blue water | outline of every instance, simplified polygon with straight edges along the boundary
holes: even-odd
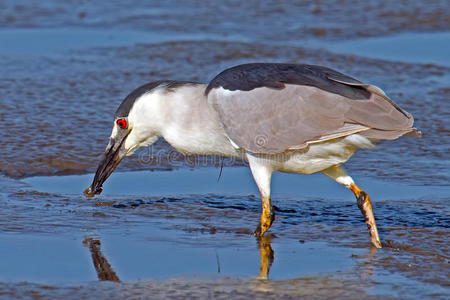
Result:
[[[428,63],[440,65],[450,66],[450,32],[446,31],[444,32],[422,33],[409,32],[388,36],[346,40],[334,42],[325,46],[329,51],[345,54],[353,54],[368,57],[410,63]]]
[[[0,54],[11,55],[17,55],[48,56],[68,54],[70,50],[74,50],[85,49],[95,47],[115,47],[131,45],[139,43],[144,43],[148,44],[182,40],[185,41],[193,41],[209,39],[224,40],[220,35],[215,35],[204,33],[167,33],[160,31],[150,31],[123,29],[91,28],[75,27],[64,27],[62,28],[16,28],[0,29]],[[237,35],[226,37],[235,41],[242,41],[243,37]]]
[[[146,30],[91,28],[76,27],[66,28],[24,28],[0,29],[0,54],[17,55],[52,55],[66,53],[70,50],[83,49],[92,47],[133,45],[139,43],[157,43],[181,40],[186,41],[223,40],[237,42],[259,42],[251,37],[238,34],[228,34],[224,37],[219,34],[199,33],[178,33]],[[423,33],[407,32],[388,36],[332,41],[310,39],[306,41],[286,43],[298,46],[319,47],[338,53],[347,54],[411,63],[430,63],[441,65],[450,66],[450,31]]]
[[[102,196],[127,195],[148,195],[165,196],[185,194],[253,194],[259,197],[259,193],[248,167],[225,167],[219,180],[219,169],[215,168],[180,169],[171,171],[153,171],[114,172],[104,185]],[[292,174],[274,172],[271,189],[273,195],[287,195],[305,197],[318,197],[331,196],[335,199],[354,201],[351,192],[331,179],[319,173],[310,175]],[[383,181],[372,178],[354,177],[356,182],[375,199],[403,198],[413,195],[417,197],[428,196],[443,196],[450,195],[450,186],[413,186],[396,182]],[[81,195],[83,190],[89,186],[93,178],[93,173],[83,175],[59,176],[42,176],[25,178],[23,182],[29,184],[31,188],[42,192],[72,194],[77,194]]]
[[[197,245],[188,244],[181,239],[175,240],[173,231],[168,238],[167,231],[156,228],[149,232],[147,227],[139,229],[134,228],[132,237],[125,234],[97,233],[101,235],[101,251],[121,280],[162,279],[184,276],[214,276],[218,277],[235,276],[243,278],[255,278],[259,276],[260,260],[259,251],[254,237],[248,236],[227,243],[222,235],[204,237],[205,243]],[[17,235],[2,233],[1,238],[0,281],[28,281],[45,283],[54,282],[85,282],[97,279],[88,248],[82,244],[82,238],[78,236],[73,237],[66,234],[54,236],[50,235],[23,234]],[[322,242],[314,242],[300,243],[295,240],[281,240],[272,242],[272,247],[276,255],[276,260],[269,275],[271,279],[277,280],[349,269],[353,266],[351,254],[360,254],[367,251],[355,249],[331,247]]]

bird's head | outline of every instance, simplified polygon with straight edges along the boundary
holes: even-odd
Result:
[[[158,126],[161,122],[161,115],[158,107],[160,104],[161,92],[165,91],[172,81],[158,81],[147,84],[136,89],[125,98],[116,111],[111,135],[108,144],[100,161],[91,186],[84,191],[85,196],[92,197],[102,192],[102,185],[112,173],[123,158],[132,154],[136,150],[141,147],[150,145],[158,139],[159,134],[159,130]]]
[[[87,197],[91,197],[102,192],[102,185],[115,169],[123,158],[132,154],[137,149],[143,146],[149,145],[156,141],[158,137],[150,132],[147,133],[140,130],[139,123],[133,122],[133,117],[131,115],[127,117],[116,117],[114,123],[109,142],[100,161],[92,183],[90,187],[83,192]]]

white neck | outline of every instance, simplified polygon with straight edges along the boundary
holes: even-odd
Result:
[[[238,156],[239,154],[228,139],[218,118],[217,114],[212,107],[208,104],[207,99],[204,95],[205,85],[200,84],[196,85],[189,85],[178,87],[174,91],[158,90],[149,95],[152,99],[141,99],[135,108],[139,110],[143,109],[140,114],[150,118],[155,134],[162,137],[177,150],[185,153],[207,155]]]

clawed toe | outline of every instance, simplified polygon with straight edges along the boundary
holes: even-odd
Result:
[[[262,235],[261,224],[259,223],[257,227],[253,233],[253,235],[257,237],[261,237]]]

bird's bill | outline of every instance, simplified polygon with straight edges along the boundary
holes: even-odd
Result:
[[[127,151],[124,147],[124,143],[127,137],[129,132],[128,132],[122,137],[111,138],[109,144],[108,144],[98,166],[94,179],[90,187],[88,187],[84,192],[85,197],[92,197],[102,192],[102,186],[103,184],[115,169],[122,159],[126,155]]]

